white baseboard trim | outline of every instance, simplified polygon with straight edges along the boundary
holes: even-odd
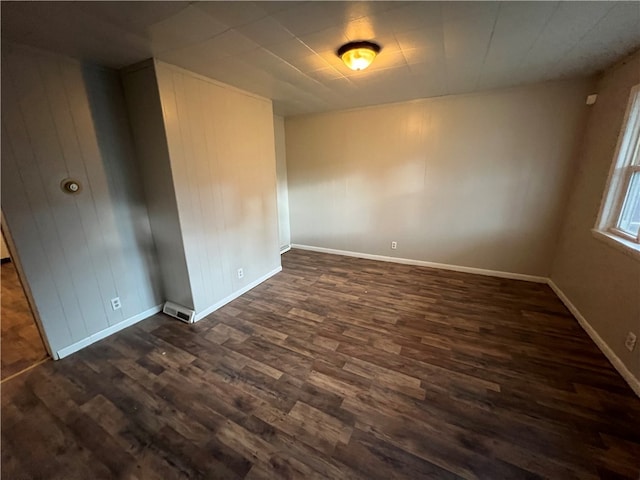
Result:
[[[280,254],[283,254],[287,252],[292,249],[291,245],[287,245],[280,248]]]
[[[319,252],[380,261],[403,264],[428,267],[433,268],[488,276],[511,279],[528,281],[538,283],[547,283],[547,278],[545,277],[477,268],[430,262],[426,261],[370,254],[311,246],[296,244],[292,244],[291,247],[297,249]]]
[[[250,283],[211,306],[206,308],[194,316],[194,322],[198,321],[230,302],[247,292],[278,273],[282,271],[282,266],[280,266],[265,275]]]
[[[162,305],[157,305],[134,316],[91,335],[88,337],[73,344],[61,349],[56,352],[58,359],[61,359],[70,355],[88,346],[113,334],[139,322],[161,311],[162,309]]]
[[[555,283],[552,279],[548,279],[548,285],[556,294],[576,319],[580,325],[585,331],[618,372],[629,385],[636,394],[640,397],[640,380],[634,376],[631,372],[602,338],[564,293]]]

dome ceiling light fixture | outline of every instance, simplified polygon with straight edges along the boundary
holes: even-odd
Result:
[[[350,42],[340,47],[337,52],[337,55],[342,59],[346,66],[355,71],[366,69],[373,61],[378,53],[381,51],[381,47],[377,44],[369,41],[356,41],[354,42]]]

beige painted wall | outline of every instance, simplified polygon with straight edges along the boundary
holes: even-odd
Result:
[[[228,297],[279,269],[280,264],[276,194],[276,169],[272,104],[270,100],[258,97],[162,62],[155,62],[157,78],[182,236],[196,314],[210,310]],[[236,271],[242,267],[245,276],[240,279]]]
[[[289,247],[291,242],[289,212],[289,204],[286,157],[285,130],[284,118],[279,116],[274,116],[275,149],[276,159],[277,193],[279,240],[281,250]]]
[[[286,138],[292,243],[523,274],[545,276],[549,275],[564,205],[573,171],[573,159],[587,111],[584,101],[590,86],[589,81],[564,81],[479,94],[446,97],[286,119]],[[390,250],[390,241],[398,241],[398,250]]]
[[[161,299],[157,262],[146,209],[139,181],[120,80],[116,71],[85,64],[66,58],[7,43],[2,41],[2,210],[43,327],[54,353],[79,342],[86,343],[91,335],[142,315],[160,303]],[[76,196],[63,193],[59,183],[68,176],[80,181],[82,189]],[[113,311],[109,300],[118,295],[123,308]]]
[[[596,221],[628,101],[631,87],[640,83],[640,51],[624,62],[607,71],[597,85],[598,99],[590,114],[580,153],[575,183],[566,211],[563,227],[551,275],[553,280],[637,379],[640,379],[640,349],[638,345],[632,354],[624,348],[623,342],[628,331],[634,331],[640,338],[640,261],[593,237],[590,230],[595,226]]]

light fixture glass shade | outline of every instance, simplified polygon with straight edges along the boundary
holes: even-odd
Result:
[[[345,52],[341,57],[346,66],[353,70],[364,70],[372,63],[376,56],[376,54],[374,51],[367,48],[358,48]]]
[[[341,47],[338,51],[338,55],[343,61],[347,67],[353,70],[364,70],[371,64],[380,50],[380,47],[375,43],[362,41],[349,43]]]

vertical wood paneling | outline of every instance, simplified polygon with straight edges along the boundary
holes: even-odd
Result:
[[[38,275],[29,279],[29,284],[34,298],[38,299],[39,306],[47,306],[50,318],[63,318],[73,312],[64,309],[63,299],[55,279],[51,265],[53,252],[49,249],[45,249],[41,240],[44,236],[44,226],[34,213],[32,205],[36,204],[34,196],[25,191],[23,187],[23,177],[15,160],[9,132],[3,119],[1,150],[2,154],[2,206],[3,212],[13,212],[14,219],[10,227],[12,237],[21,239],[21,247],[24,251],[28,251],[29,255],[20,258],[24,271],[37,271]],[[73,342],[68,322],[51,322],[47,327],[47,337],[51,345],[67,345]],[[4,81],[7,77],[3,76],[3,91]]]
[[[177,143],[167,145],[167,133],[174,125],[177,120],[177,114],[174,103],[165,102],[163,115],[153,64],[144,65],[139,65],[123,73],[123,79],[129,115],[134,133],[135,146],[142,173],[145,196],[149,211],[150,224],[158,252],[159,267],[165,299],[190,308],[194,308],[191,280],[188,272],[176,200],[176,190],[185,184],[178,171],[175,176],[171,170],[170,155],[178,155],[177,150],[182,147]],[[163,116],[169,120],[163,124]]]
[[[137,162],[131,161],[135,156],[127,112],[124,100],[122,87],[118,73],[108,70],[105,75],[97,75],[90,69],[85,76],[96,80],[88,82],[92,100],[92,111],[109,110],[109,116],[96,115],[95,122],[97,135],[107,172],[108,192],[114,200],[126,198],[126,202],[116,201],[113,211],[114,228],[120,233],[116,238],[122,247],[108,250],[115,259],[113,263],[118,278],[127,278],[123,284],[126,294],[131,291],[132,305],[135,305],[136,291],[139,304],[134,313],[154,302],[161,285],[161,280],[158,274],[156,251],[152,248],[153,244],[139,169]],[[126,246],[135,246],[138,254],[125,256]],[[120,142],[109,141],[109,138],[123,138]],[[121,286],[117,293],[123,294]],[[145,221],[139,222],[140,217]]]
[[[207,178],[198,175],[198,164],[204,160],[201,152],[196,151],[197,146],[193,140],[193,132],[202,127],[193,119],[196,109],[190,107],[188,100],[188,93],[193,89],[193,85],[186,85],[189,80],[182,75],[171,75],[177,111],[177,131],[173,130],[180,137],[181,155],[171,156],[171,162],[174,172],[181,169],[185,169],[186,188],[177,190],[178,208],[183,221],[181,225],[183,235],[185,239],[185,249],[188,267],[192,281],[196,311],[202,310],[205,306],[201,301],[206,295],[206,290],[209,283],[206,273],[208,269],[207,265],[206,240],[202,229],[189,227],[202,222],[202,196],[205,191]],[[174,141],[174,137],[168,137],[169,145]]]
[[[98,331],[107,327],[108,323],[105,309],[102,303],[95,272],[91,266],[90,252],[82,227],[76,204],[78,197],[61,194],[59,183],[70,172],[62,153],[57,130],[51,114],[53,108],[45,90],[45,85],[39,70],[39,60],[24,56],[14,56],[14,62],[10,62],[10,73],[12,64],[20,71],[20,67],[17,63],[24,63],[25,67],[16,83],[16,93],[19,98],[31,98],[21,103],[21,109],[32,147],[43,182],[44,187],[55,224],[56,238],[60,243],[63,253],[63,259],[69,267],[68,286],[77,296],[82,321],[72,325],[72,335],[75,341],[83,339],[94,329]],[[56,176],[49,177],[47,173],[49,168],[61,173]]]
[[[156,69],[164,116],[181,227],[196,311],[205,310],[239,289],[279,267],[273,119],[270,102],[243,93],[157,61]],[[237,279],[237,268],[244,268],[244,279]]]
[[[108,73],[95,70],[80,71],[67,64],[63,66],[63,73],[74,122],[80,142],[80,148],[94,201],[92,202],[97,221],[93,226],[94,242],[103,246],[99,270],[119,280],[119,288],[114,284],[105,304],[107,311],[112,310],[107,300],[119,295],[123,306],[116,318],[109,318],[112,324],[134,315],[142,310],[142,303],[136,285],[134,271],[141,265],[129,264],[125,259],[124,252],[128,245],[135,245],[134,239],[124,238],[126,227],[116,220],[116,213],[120,208],[119,198],[133,202],[133,197],[124,192],[114,192],[111,188],[110,176],[119,175],[120,166],[112,161],[113,151],[118,143],[107,140],[111,138],[119,138],[109,131],[110,125],[115,119],[112,111],[106,116],[107,105],[99,99],[105,92],[112,80],[107,80]],[[112,91],[112,104],[116,104],[119,94]],[[132,255],[130,262],[136,262],[140,257],[140,251],[137,255]],[[103,107],[99,111],[93,106],[97,104]],[[88,93],[89,102],[84,98]],[[130,158],[129,152],[123,154]],[[106,137],[101,142],[100,136]]]
[[[200,295],[200,289],[203,281],[199,267],[198,262],[193,262],[194,256],[187,253],[190,249],[194,248],[193,232],[184,232],[183,224],[192,224],[196,221],[194,216],[195,208],[194,194],[191,190],[190,185],[189,171],[185,168],[175,169],[176,162],[183,164],[183,159],[187,154],[189,146],[185,145],[181,133],[181,123],[187,120],[185,113],[180,107],[175,94],[174,79],[169,77],[165,83],[157,82],[159,86],[159,96],[158,101],[162,106],[166,138],[165,139],[168,149],[168,173],[172,178],[175,199],[172,208],[176,209],[178,221],[171,227],[180,238],[180,243],[184,253],[184,261],[190,286],[190,302],[188,306],[198,311],[197,299]],[[189,205],[191,208],[180,208],[180,205]]]
[[[79,180],[83,185],[88,187],[84,193],[93,197],[93,186],[88,175],[78,141],[78,136],[67,96],[60,64],[55,58],[45,57],[41,60],[39,67],[47,93],[48,100],[62,154],[69,177]],[[101,302],[103,298],[112,298],[117,296],[112,273],[106,255],[106,250],[99,226],[99,221],[95,206],[95,199],[91,198],[92,202],[85,202],[79,197],[67,197],[74,202],[80,226],[74,234],[81,234],[85,245],[92,245],[96,248],[88,249],[87,267],[96,278],[98,285],[100,306],[109,324],[113,324],[123,320],[122,311],[114,311]],[[122,299],[125,306],[127,299]]]
[[[193,77],[183,76],[183,80],[186,87],[186,97],[187,109],[191,112],[189,125],[194,126],[190,130],[190,138],[193,146],[195,162],[194,162],[195,179],[198,183],[200,215],[197,221],[209,224],[208,231],[220,232],[217,226],[212,225],[215,217],[215,188],[208,188],[205,183],[212,179],[210,166],[215,160],[212,156],[207,143],[207,130],[208,124],[205,119],[212,116],[201,103],[206,103],[206,83]],[[200,243],[200,268],[204,282],[202,294],[204,298],[216,298],[216,287],[222,292],[226,291],[221,273],[222,269],[218,234],[208,238],[204,237]]]
[[[212,260],[213,267],[210,271],[212,285],[218,285],[218,293],[213,289],[211,298],[215,298],[217,294],[231,293],[233,289],[231,282],[232,266],[231,259],[225,250],[226,225],[224,214],[224,188],[209,188],[212,209],[204,220],[209,224],[211,230],[218,232],[215,236],[209,238],[209,249],[213,256]],[[224,100],[222,95],[215,95],[221,93],[209,89],[206,82],[200,81],[199,86],[199,96],[202,100],[203,123],[205,134],[207,160],[201,163],[207,168],[202,171],[205,178],[221,180],[220,170],[221,158],[219,144],[219,140],[206,132],[217,131],[224,118],[220,113],[213,115],[208,112],[221,112],[220,105]]]
[[[157,283],[153,281],[154,248],[150,235],[146,209],[136,188],[138,182],[118,80],[113,72],[19,46],[3,44],[2,109],[3,134],[2,139],[2,209],[13,238],[47,336],[54,352],[155,306],[160,300]],[[79,180],[83,187],[80,194],[71,196],[62,192],[59,182],[69,177]],[[123,307],[119,312],[111,310],[110,299],[120,295]],[[118,178],[116,190],[109,181]]]
[[[8,134],[2,143],[8,142],[12,147],[20,175],[19,179],[7,178],[4,171],[2,177],[5,182],[19,181],[31,199],[32,211],[39,225],[38,232],[48,257],[54,278],[65,280],[56,285],[62,302],[72,342],[88,336],[79,303],[79,299],[73,283],[71,269],[65,258],[65,250],[59,235],[59,226],[55,218],[54,209],[50,204],[50,197],[55,194],[46,181],[47,175],[60,180],[67,176],[66,171],[57,163],[52,162],[45,170],[43,177],[32,141],[41,142],[46,137],[38,131],[29,131],[27,115],[23,110],[23,105],[43,103],[43,99],[39,96],[25,91],[21,93],[16,87],[25,76],[33,75],[33,72],[25,71],[24,64],[30,59],[12,51],[3,57],[4,66],[2,96],[2,117]],[[12,227],[15,216],[3,198],[2,207],[20,258],[27,257],[23,252],[23,240],[13,234]],[[41,306],[40,310],[46,311],[46,306]]]

